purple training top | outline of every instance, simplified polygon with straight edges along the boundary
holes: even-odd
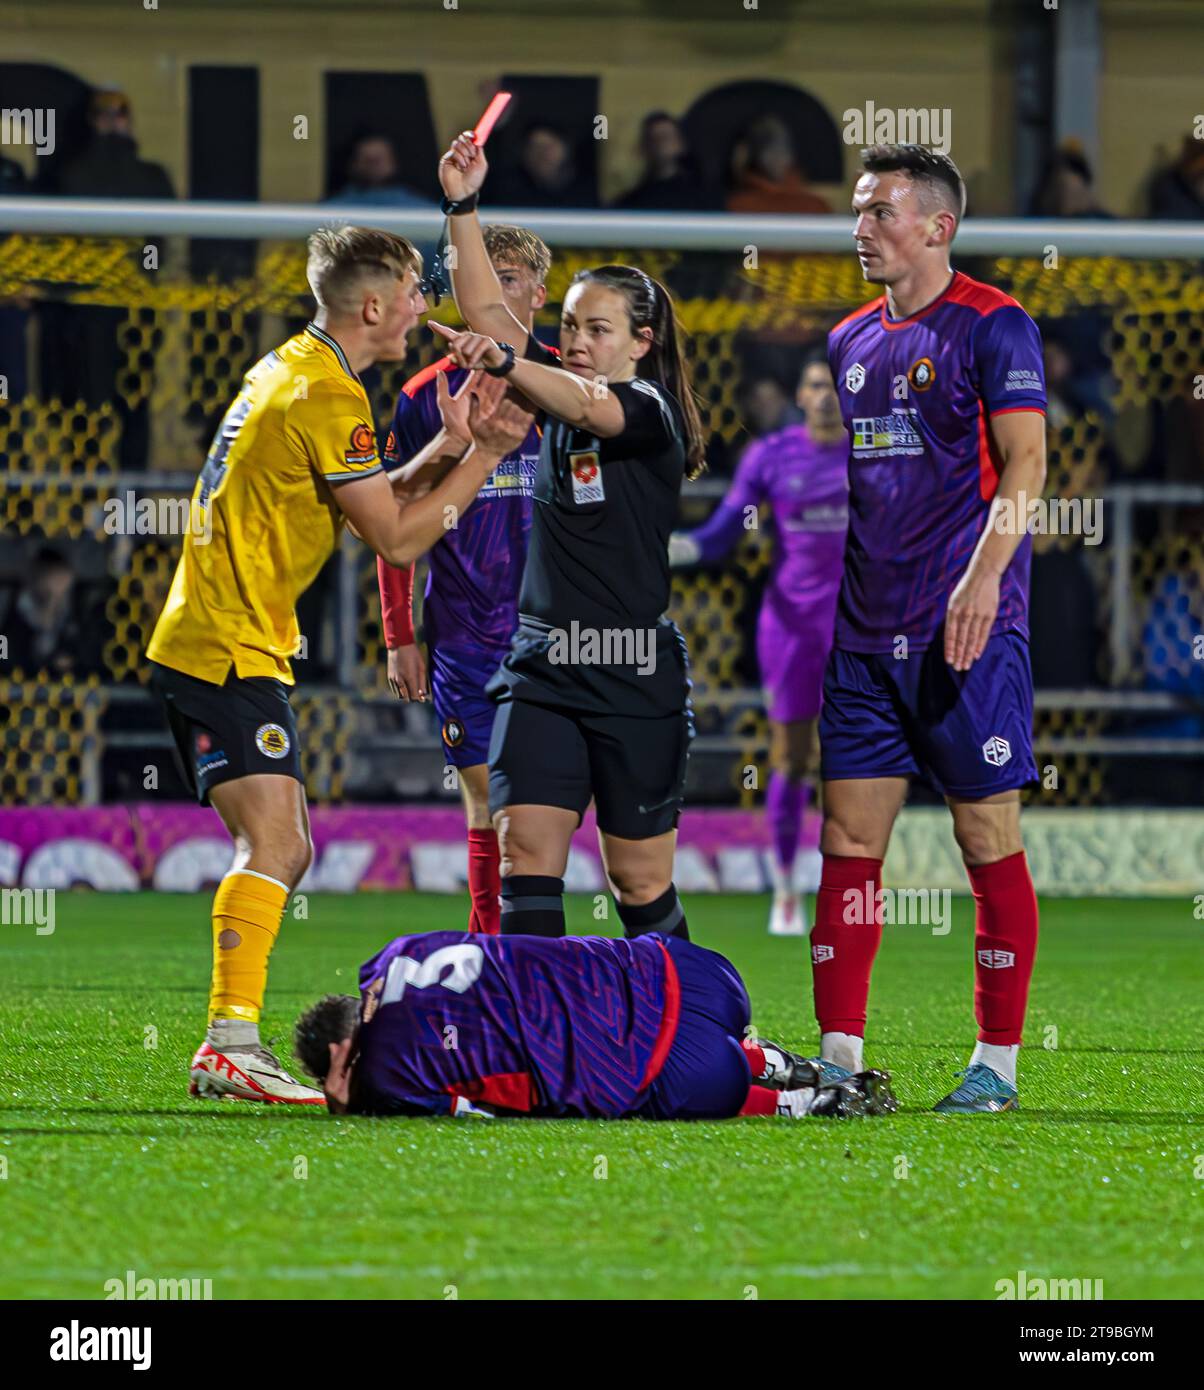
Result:
[[[429,552],[429,569],[423,611],[428,643],[496,656],[500,662],[517,626],[517,604],[531,522],[533,488],[540,450],[540,435],[534,425],[520,448],[504,458],[458,521]],[[442,424],[437,405],[436,374],[446,369],[450,392],[458,390],[465,376],[464,369],[449,367],[446,357],[408,380],[399,396],[385,452],[385,460],[392,467],[413,457],[440,431]]]
[[[884,296],[855,311],[830,332],[829,357],[849,435],[849,532],[835,630],[836,647],[855,652],[889,652],[903,635],[912,647],[927,647],[943,624],[949,596],[966,569],[983,532],[1002,466],[991,445],[987,417],[1011,410],[1045,410],[1042,344],[1036,324],[1013,298],[957,272],[939,298],[908,318],[889,320]],[[1024,538],[1001,579],[999,608],[992,634],[1013,630],[1026,638],[1031,539]]]
[[[775,542],[770,581],[764,600],[784,615],[792,609],[799,622],[809,626],[830,622],[840,585],[848,512],[848,445],[845,439],[829,444],[816,443],[805,425],[797,423],[751,443],[744,452],[729,490],[705,524],[688,534],[700,546],[702,563],[712,564],[723,558],[749,529],[749,520],[763,503],[770,505]]]
[[[386,1114],[455,1114],[458,1098],[544,1116],[619,1117],[635,1111],[664,1063],[677,1028],[679,990],[676,972],[659,937],[649,935],[630,940],[590,937],[549,938],[439,932],[398,937],[360,969],[361,1024],[352,1093],[352,1110]]]

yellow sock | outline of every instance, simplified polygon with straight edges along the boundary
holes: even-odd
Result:
[[[236,870],[227,875],[219,885],[212,905],[213,953],[214,961],[209,1003],[209,1021],[220,1018],[258,1022],[266,984],[268,960],[277,935],[290,891],[280,882],[246,870]]]

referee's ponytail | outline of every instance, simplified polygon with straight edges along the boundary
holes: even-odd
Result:
[[[673,394],[681,408],[685,425],[686,478],[695,479],[705,469],[705,438],[684,347],[684,333],[677,321],[671,296],[661,283],[635,267],[614,264],[577,271],[572,283],[595,283],[622,293],[627,301],[633,334],[644,328],[652,329],[651,349],[637,362],[637,375],[659,381]]]

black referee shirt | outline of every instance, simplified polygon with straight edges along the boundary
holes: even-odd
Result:
[[[544,417],[529,545],[519,600],[520,626],[498,679],[515,697],[602,713],[664,715],[684,708],[688,687],[684,642],[675,626],[662,616],[670,601],[669,537],[676,523],[686,458],[682,413],[675,397],[659,382],[638,378],[607,386],[624,409],[625,427],[620,435],[603,439],[551,417]],[[548,366],[560,366],[559,359],[531,336],[527,356]]]

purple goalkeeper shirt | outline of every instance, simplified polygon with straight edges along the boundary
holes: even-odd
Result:
[[[832,443],[816,443],[804,423],[787,427],[750,444],[745,450],[730,488],[708,521],[688,535],[700,546],[700,561],[711,565],[724,557],[751,527],[762,503],[770,506],[775,543],[770,580],[763,602],[781,615],[791,614],[801,626],[828,625],[840,585],[848,514],[848,445],[845,439]]]

